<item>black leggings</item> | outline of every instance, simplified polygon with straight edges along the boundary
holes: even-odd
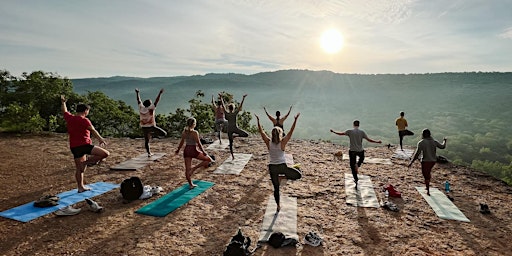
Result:
[[[280,202],[279,181],[279,176],[280,174],[284,174],[287,179],[292,180],[296,180],[301,178],[302,174],[300,170],[294,168],[288,167],[286,163],[281,163],[283,164],[269,164],[268,166],[271,179],[274,189],[274,197],[277,204],[278,206]]]
[[[148,154],[150,153],[149,141],[150,141],[152,132],[153,133],[157,133],[155,134],[162,136],[166,136],[167,134],[168,133],[161,128],[156,126],[153,126],[149,127],[142,127],[143,133],[144,133],[145,143],[145,148]]]
[[[354,180],[357,181],[358,179],[356,168],[356,157],[360,157],[359,158],[357,162],[357,166],[359,167],[361,166],[363,162],[365,157],[364,153],[364,149],[363,151],[349,151],[349,156],[350,166]]]

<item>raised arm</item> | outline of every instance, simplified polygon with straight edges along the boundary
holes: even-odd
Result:
[[[282,121],[284,122],[289,115],[292,109],[292,106],[290,106],[288,113],[281,118]]]
[[[265,112],[267,116],[272,122],[274,125],[276,123],[276,119],[269,114],[266,109],[266,107],[263,107]]]
[[[63,114],[67,112],[68,112],[66,104],[66,100],[67,101],[64,95],[61,95],[61,109]]]
[[[163,87],[159,92],[159,93],[156,98],[154,103],[155,107],[156,107],[161,97],[161,95],[164,91]]]
[[[300,113],[297,113],[294,118],[293,124],[292,125],[289,131],[286,135],[282,140],[281,145],[281,146],[284,151],[285,146],[290,139],[292,135],[296,125],[297,120],[300,115]]]
[[[214,109],[218,108],[217,107],[217,106],[214,100],[214,96],[212,94],[211,102]]]
[[[248,94],[244,94],[242,100],[238,109],[238,112],[241,112],[242,110],[243,104],[245,99],[247,95]]]
[[[258,130],[263,140],[267,146],[268,149],[269,145],[270,139],[268,136],[263,130],[263,129],[260,123],[259,118],[256,114],[255,116],[257,121]]]
[[[140,105],[142,101],[141,102],[140,96],[140,92],[138,88],[136,88],[135,91],[136,92],[137,104]]]

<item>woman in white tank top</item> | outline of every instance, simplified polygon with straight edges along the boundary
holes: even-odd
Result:
[[[299,112],[294,118],[294,121],[287,135],[283,137],[283,130],[279,127],[273,127],[271,138],[266,134],[260,124],[259,118],[256,114],[257,123],[259,132],[269,151],[269,172],[274,189],[274,196],[277,206],[277,211],[280,211],[280,196],[279,191],[280,179],[279,175],[284,175],[286,179],[294,180],[299,179],[302,177],[301,171],[297,169],[287,166],[285,156],[285,148],[292,135],[296,125],[297,120],[300,114]]]

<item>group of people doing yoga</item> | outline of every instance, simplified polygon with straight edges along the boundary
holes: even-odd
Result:
[[[67,126],[70,148],[73,155],[76,168],[75,176],[79,193],[90,190],[84,183],[84,172],[87,166],[97,164],[111,154],[102,146],[106,145],[106,141],[98,132],[87,117],[91,106],[84,104],[78,104],[74,115],[67,110],[65,97],[61,95],[62,110]],[[302,173],[299,169],[287,165],[285,156],[286,146],[290,140],[295,129],[300,113],[295,114],[292,126],[286,134],[284,130],[284,123],[292,109],[291,105],[288,111],[283,117],[278,110],[275,117],[271,116],[264,107],[265,113],[273,124],[270,136],[265,132],[260,123],[259,115],[255,115],[257,123],[258,131],[269,152],[268,170],[274,190],[274,196],[277,206],[277,211],[281,209],[279,187],[282,179],[296,180],[302,178]],[[191,177],[197,168],[207,168],[211,163],[215,162],[205,150],[201,142],[199,132],[195,129],[197,122],[194,117],[188,118],[175,153],[177,155],[185,144],[183,154],[185,165],[185,176],[190,188],[193,189],[196,185],[192,183]],[[237,115],[241,112],[247,94],[243,95],[242,100],[238,106],[233,103],[225,104],[223,95],[219,93],[217,102],[212,95],[212,104],[215,114],[215,130],[220,143],[222,143],[221,134],[223,130],[227,133],[231,158],[235,158],[233,151],[233,140],[237,137],[248,137],[248,133],[237,126]],[[140,123],[144,136],[144,145],[149,158],[153,155],[150,149],[150,140],[154,134],[164,136],[168,133],[156,125],[155,118],[156,107],[164,90],[160,90],[154,102],[149,99],[141,102],[139,89],[135,89],[140,117]],[[441,144],[432,138],[429,129],[424,129],[420,140],[408,166],[421,156],[421,167],[428,195],[432,169],[436,161],[436,148],[446,148],[446,137]],[[370,139],[364,131],[359,129],[360,121],[354,120],[352,129],[341,131],[329,130],[333,133],[342,136],[348,136],[350,141],[349,152],[349,163],[357,190],[358,170],[364,162],[365,155],[362,143],[363,138],[372,143],[382,143],[382,141]],[[398,131],[401,150],[403,137],[415,134],[407,129],[408,125],[403,112],[400,112],[400,117],[395,120]],[[99,141],[99,146],[94,146],[90,136],[91,132]],[[200,163],[192,167],[193,158],[200,160]]]

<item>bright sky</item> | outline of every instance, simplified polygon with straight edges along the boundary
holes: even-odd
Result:
[[[199,75],[210,73],[236,73],[249,74],[286,69],[330,70],[339,73],[423,73],[477,71],[512,71],[512,0],[377,0],[373,1],[351,0],[107,0],[64,1],[60,0],[3,0],[0,9],[0,70],[6,70],[16,76],[38,70],[56,73],[64,77],[73,78],[121,76],[151,77],[160,76]],[[331,29],[338,32],[332,36],[330,48],[321,48],[322,33]]]

